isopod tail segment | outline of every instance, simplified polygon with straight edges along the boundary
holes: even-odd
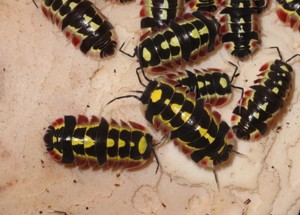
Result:
[[[175,17],[180,17],[183,15],[185,8],[185,0],[141,0],[140,5],[141,5],[140,16],[142,17],[141,22],[141,28],[144,29],[153,30],[156,28],[160,28],[164,26],[169,24],[170,20],[174,20],[177,18]]]
[[[291,89],[293,80],[293,68],[288,63],[300,54],[296,54],[284,62],[282,58],[278,47],[270,47],[276,49],[280,58],[272,62],[265,63],[259,70],[258,79],[254,81],[254,85],[250,86],[250,89],[245,92],[243,98],[235,108],[231,119],[232,123],[232,128],[237,138],[248,140],[258,140],[268,131],[271,124],[279,113],[282,111],[283,106],[286,106],[286,100]]]
[[[112,119],[110,124],[103,116],[100,120],[97,116],[92,116],[90,120],[85,116],[79,115],[77,118],[73,116],[65,116],[62,118],[56,119],[48,128],[44,136],[44,140],[46,148],[51,157],[56,161],[68,165],[74,165],[82,168],[89,167],[112,167],[135,168],[144,165],[150,158],[152,152],[157,162],[157,172],[159,165],[158,159],[153,147],[153,137],[146,131],[145,127],[135,122],[129,121],[129,125],[121,120],[121,125]]]
[[[238,89],[242,91],[242,97],[243,95],[243,88],[233,85],[232,83],[237,76],[239,76],[238,69],[236,65],[231,62],[227,62],[236,68],[235,69],[231,78],[230,79],[226,72],[222,72],[220,69],[214,68],[209,68],[200,70],[196,69],[192,72],[187,70],[184,72],[179,71],[177,72],[170,72],[156,78],[159,83],[160,78],[164,78],[166,77],[178,83],[173,84],[177,87],[185,87],[187,88],[186,92],[194,92],[196,95],[197,100],[200,98],[205,100],[205,102],[209,103],[213,106],[219,107],[225,105],[229,100],[232,94],[231,88]]]
[[[259,29],[257,11],[257,5],[251,0],[228,0],[224,2],[224,9],[221,10],[220,14],[224,14],[220,19],[221,26],[220,31],[222,35],[222,42],[225,48],[234,56],[240,59],[243,59],[248,56],[252,54],[257,48],[260,42],[259,33]]]
[[[65,35],[72,43],[75,47],[80,49],[83,54],[88,55],[97,59],[114,55],[117,44],[116,34],[112,25],[108,20],[94,4],[87,0],[63,0],[65,1],[57,0],[41,0],[41,9],[46,18],[61,29]]]
[[[254,2],[256,6],[256,10],[258,14],[262,13],[265,9],[266,10],[267,7],[269,6],[270,0],[254,0]]]
[[[145,107],[145,118],[155,129],[160,131],[177,145],[180,150],[200,166],[213,169],[218,164],[227,161],[234,144],[234,136],[228,124],[221,120],[221,116],[217,111],[212,111],[211,106],[202,99],[195,99],[195,93],[185,93],[186,89],[179,87],[175,87],[174,82],[167,78],[159,81],[152,80],[147,84],[145,91],[134,91],[142,94],[140,97],[134,94],[117,97],[111,100],[108,104],[116,100],[131,97],[140,101]],[[145,75],[142,69],[142,74]],[[144,86],[146,84],[140,83]]]
[[[186,63],[191,63],[195,61],[200,57],[205,55],[210,52],[212,52],[219,43],[219,31],[220,25],[217,20],[212,17],[207,17],[198,11],[191,14],[185,14],[180,21],[171,20],[169,25],[150,34],[144,37],[144,39],[138,44],[134,50],[134,54],[128,54],[126,55],[132,57],[136,56],[141,68],[156,73],[160,73],[164,72],[169,68],[181,66]],[[123,44],[120,49],[121,53],[126,53],[122,50]]]
[[[196,11],[197,10],[207,12],[213,13],[217,11],[221,4],[222,0],[192,0],[189,2],[189,6],[192,10]]]
[[[290,27],[299,31],[300,31],[300,2],[297,0],[289,0],[291,1],[283,0],[277,0],[278,4],[276,11],[278,17],[282,22],[290,24]]]

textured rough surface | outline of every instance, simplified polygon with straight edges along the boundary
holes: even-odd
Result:
[[[291,61],[296,75],[292,96],[277,124],[273,126],[267,136],[256,142],[237,141],[236,149],[247,157],[232,154],[231,162],[217,169],[220,185],[220,192],[217,189],[212,172],[197,166],[183,155],[172,143],[161,144],[156,149],[161,165],[159,172],[155,174],[156,164],[154,160],[144,167],[135,171],[113,170],[81,170],[77,168],[67,168],[52,161],[46,152],[42,138],[46,128],[53,120],[66,114],[103,115],[104,117],[135,121],[147,126],[157,140],[162,136],[151,129],[143,117],[138,101],[131,99],[119,101],[108,106],[104,105],[113,97],[126,94],[131,90],[142,90],[135,73],[135,69],[138,65],[135,60],[119,53],[113,58],[99,61],[88,58],[69,44],[60,30],[47,21],[30,0],[22,1],[0,1],[0,18],[1,22],[0,35],[1,44],[0,61],[0,190],[0,214],[49,214],[53,210],[64,211],[68,214],[154,214],[212,214],[283,215],[297,215],[300,209],[300,188],[299,127],[300,105],[299,101],[300,67],[300,58]],[[278,57],[276,51],[264,48],[272,46],[279,46],[285,60],[300,51],[299,33],[282,24],[277,18],[275,12],[276,1],[273,1],[271,7],[262,14],[262,46],[249,60],[236,62],[222,47],[194,67],[198,68],[215,67],[222,68],[232,75],[233,69],[226,61],[230,60],[238,64],[241,75],[236,80],[234,84],[245,87],[250,86],[261,65]],[[101,0],[95,2],[116,28],[120,43],[127,41],[126,51],[131,52],[139,36],[139,2],[127,5],[115,5]],[[229,123],[231,112],[240,96],[240,92],[234,89],[234,96],[231,102],[218,110]]]

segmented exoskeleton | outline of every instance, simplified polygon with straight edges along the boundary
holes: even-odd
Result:
[[[59,27],[74,46],[80,49],[83,53],[94,57],[101,58],[113,55],[117,44],[115,34],[113,30],[113,26],[94,4],[87,0],[41,0],[41,8],[45,16]]]
[[[146,87],[144,91],[135,91],[142,93],[141,97],[134,95],[129,95],[118,97],[110,101],[110,103],[117,99],[133,97],[142,102],[145,106],[145,118],[153,125],[155,129],[159,130],[168,137],[186,154],[195,162],[199,165],[210,168],[229,159],[229,155],[232,150],[234,142],[233,135],[229,125],[225,122],[221,121],[221,117],[219,113],[211,110],[211,106],[203,101],[205,99],[196,99],[194,92],[186,93],[184,88],[173,86],[174,81],[167,79],[160,79],[160,81],[146,79],[150,82],[144,87]]]
[[[256,140],[266,133],[269,128],[270,123],[280,111],[284,105],[292,84],[293,76],[293,68],[287,63],[297,55],[293,56],[285,62],[282,59],[280,54],[280,59],[265,64],[259,69],[258,79],[254,81],[255,85],[250,86],[251,89],[245,92],[245,95],[233,111],[232,122],[232,128],[237,137],[241,139]]]
[[[48,128],[44,137],[44,139],[47,150],[53,159],[64,164],[74,164],[81,167],[88,166],[120,166],[126,168],[131,168],[143,165],[150,157],[153,150],[152,145],[152,136],[146,132],[145,128],[141,125],[133,122],[129,122],[130,126],[122,121],[120,126],[116,121],[112,120],[110,124],[102,117],[100,120],[94,116],[89,120],[86,116],[79,115],[77,119],[73,116],[64,116],[64,118],[56,119]]]
[[[143,29],[147,28],[154,29],[158,29],[164,26],[164,25],[168,25],[170,21],[175,19],[176,17],[180,17],[183,15],[185,8],[184,6],[185,2],[184,0],[141,0],[142,9],[140,11],[140,16],[142,17],[141,22],[141,28]]]
[[[176,22],[172,20],[170,22],[169,27],[164,28],[149,35],[144,38],[135,49],[134,55],[130,55],[122,50],[123,44],[120,49],[121,52],[131,57],[137,56],[141,69],[149,69],[153,72],[160,72],[165,71],[167,67],[179,66],[183,62],[190,62],[197,59],[199,56],[203,56],[209,52],[213,51],[218,43],[218,39],[219,23],[214,19],[208,18],[206,17],[198,11],[191,14],[185,14],[182,20]]]
[[[196,11],[196,10],[208,12],[215,12],[221,4],[222,0],[193,0],[189,2],[189,7]]]
[[[279,2],[276,12],[280,20],[286,23],[289,23],[291,28],[298,29],[299,32],[300,30],[300,1],[298,0],[277,0],[278,4]]]
[[[214,106],[219,107],[225,104],[230,98],[232,94],[231,88],[237,88],[243,91],[243,88],[232,85],[233,79],[238,76],[237,69],[236,65],[230,63],[236,67],[233,75],[231,80],[227,74],[228,73],[223,72],[219,69],[215,68],[209,68],[200,70],[194,69],[194,72],[189,71],[187,70],[184,72],[168,73],[165,75],[167,78],[175,81],[174,85],[177,87],[185,87],[187,88],[186,92],[195,92],[197,100],[199,98],[203,99],[207,102]],[[155,79],[159,81],[159,77]]]
[[[220,18],[221,25],[222,42],[232,55],[239,58],[243,58],[249,55],[255,51],[257,47],[257,45],[260,41],[259,36],[257,11],[257,7],[253,0],[227,0],[225,7],[220,13],[225,15]]]

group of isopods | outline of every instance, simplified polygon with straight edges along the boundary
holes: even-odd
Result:
[[[286,61],[282,60],[279,49],[275,46],[279,54],[279,59],[263,65],[260,69],[259,77],[247,91],[232,84],[233,79],[238,76],[236,67],[233,75],[230,79],[227,74],[217,69],[198,70],[181,72],[174,72],[178,66],[198,61],[200,57],[214,50],[219,43],[219,37],[226,48],[237,58],[244,59],[254,52],[259,42],[258,16],[268,5],[268,0],[191,0],[186,2],[182,0],[141,0],[141,27],[145,32],[131,55],[125,52],[122,45],[119,50],[130,57],[137,57],[139,65],[136,71],[140,83],[145,87],[145,91],[136,91],[132,94],[118,97],[110,101],[131,97],[135,98],[145,105],[145,118],[155,129],[160,131],[196,163],[202,166],[212,168],[228,159],[233,150],[234,138],[257,140],[268,131],[268,126],[283,106],[289,92],[293,78],[293,70],[289,63],[297,54]],[[103,117],[100,119],[94,116],[90,119],[80,114],[77,118],[73,116],[65,116],[54,121],[48,128],[44,137],[47,150],[54,159],[65,164],[74,164],[78,166],[120,166],[128,168],[140,166],[148,160],[153,153],[156,158],[153,138],[142,125],[132,122],[117,122],[112,119],[110,124]],[[41,8],[46,17],[62,29],[67,38],[85,54],[102,58],[114,54],[117,46],[116,37],[111,24],[91,2],[86,0],[41,0]],[[277,10],[278,17],[300,31],[300,0],[277,0],[279,4]],[[232,87],[242,89],[242,97],[233,112],[232,121],[233,125],[231,128],[212,107],[224,105],[230,97]],[[220,7],[222,7],[220,14],[224,14],[218,21],[212,14]],[[151,80],[145,73],[151,71],[160,75]],[[195,13],[184,13],[187,3]],[[120,3],[128,2],[131,0],[124,0]]]

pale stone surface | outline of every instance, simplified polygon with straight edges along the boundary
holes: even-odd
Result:
[[[0,63],[0,171],[0,214],[52,214],[51,210],[65,211],[69,214],[77,214],[204,214],[293,215],[298,214],[300,207],[299,125],[300,104],[299,106],[300,58],[291,62],[295,70],[296,78],[294,85],[293,94],[284,114],[279,119],[278,124],[270,130],[267,136],[256,142],[237,141],[236,149],[248,157],[233,154],[231,162],[227,165],[217,169],[220,185],[220,192],[217,189],[212,172],[197,166],[170,143],[161,144],[156,150],[161,166],[159,172],[155,174],[156,165],[155,160],[137,171],[115,170],[81,170],[77,168],[67,168],[52,161],[47,155],[42,138],[46,127],[55,119],[67,114],[102,115],[107,118],[111,118],[135,121],[147,126],[157,140],[162,136],[150,128],[143,116],[139,102],[133,99],[123,100],[105,107],[106,103],[115,96],[124,95],[131,90],[143,90],[136,77],[135,70],[138,65],[136,61],[118,52],[114,58],[97,61],[83,55],[70,44],[59,30],[44,18],[40,10],[35,7],[31,0],[21,1],[0,1],[0,38],[1,42]],[[278,57],[275,50],[263,49],[272,46],[279,46],[285,60],[300,51],[299,32],[295,32],[278,21],[274,11],[275,1],[262,16],[262,48],[247,61],[237,61],[221,48],[194,68],[214,67],[223,68],[230,75],[234,69],[226,62],[229,60],[238,63],[241,75],[235,80],[235,85],[247,87],[252,84],[256,74],[261,65]],[[110,20],[116,28],[120,44],[126,40],[126,50],[132,51],[138,39],[139,21],[139,2],[124,6],[98,0],[96,4]],[[240,96],[240,92],[234,89],[234,96],[231,102],[219,110],[225,120],[229,122],[231,113]],[[280,131],[276,126],[281,126]]]

